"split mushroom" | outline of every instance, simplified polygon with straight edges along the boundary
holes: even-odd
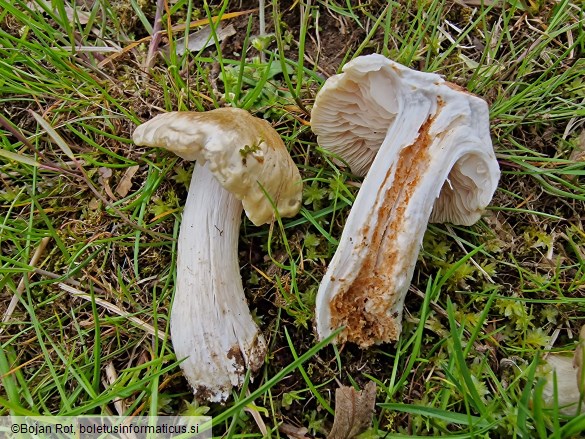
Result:
[[[376,343],[398,340],[401,330],[402,308],[428,221],[470,225],[477,221],[493,196],[500,174],[489,134],[489,112],[485,101],[442,79],[439,75],[411,70],[380,55],[369,55],[357,58],[345,65],[342,73],[328,79],[318,94],[312,112],[311,125],[320,145],[348,164],[355,174],[362,176],[367,173],[347,220],[338,247],[318,291],[316,309],[316,324],[319,337],[324,339],[336,328],[346,326],[337,341],[352,341],[364,348]]]
[[[197,160],[183,213],[178,242],[176,289],[171,314],[171,332],[174,350],[184,373],[198,399],[216,402],[226,400],[232,387],[241,384],[247,368],[255,371],[262,365],[266,349],[265,339],[252,318],[245,299],[238,261],[238,239],[242,209],[256,226],[272,221],[275,206],[279,215],[286,217],[293,216],[300,210],[302,187],[300,175],[277,132],[267,122],[237,108],[222,108],[203,113],[191,112],[173,112],[160,115],[138,127],[133,134],[135,144],[168,149],[186,160]]]

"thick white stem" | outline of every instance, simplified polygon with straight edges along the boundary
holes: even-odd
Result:
[[[225,400],[229,395],[231,388],[241,384],[247,367],[255,371],[262,365],[266,349],[264,338],[251,316],[245,298],[238,264],[238,240],[242,211],[242,202],[221,186],[206,166],[196,164],[183,214],[178,241],[177,272],[177,283],[171,315],[171,329],[173,345],[177,359],[182,360],[181,367],[197,398],[215,402]]]

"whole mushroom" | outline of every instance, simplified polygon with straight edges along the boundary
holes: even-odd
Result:
[[[135,144],[168,149],[186,160],[197,160],[184,209],[178,240],[176,287],[170,318],[173,347],[182,369],[197,399],[215,402],[226,400],[233,386],[241,385],[247,368],[255,371],[262,365],[266,350],[264,337],[252,318],[245,299],[238,261],[238,240],[242,209],[255,225],[267,224],[274,218],[275,210],[283,217],[293,216],[300,210],[302,190],[301,177],[279,135],[267,122],[237,108],[223,108],[205,112],[172,112],[159,115],[138,127],[133,134]]]
[[[489,134],[489,114],[486,102],[435,74],[415,71],[379,55],[370,55],[357,58],[345,65],[342,73],[328,79],[318,94],[312,112],[311,125],[320,146],[334,153],[359,176],[366,175],[346,223],[336,252],[320,285],[316,301],[316,324],[319,337],[324,339],[335,329],[345,325],[345,329],[338,337],[338,341],[352,341],[364,348],[377,343],[397,340],[401,332],[402,309],[428,222],[449,222],[462,225],[471,225],[477,221],[493,196],[500,174]]]

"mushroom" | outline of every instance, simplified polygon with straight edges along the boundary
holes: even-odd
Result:
[[[556,405],[559,409],[560,413],[567,416],[573,416],[585,412],[585,368],[583,368],[585,352],[585,325],[580,330],[579,342],[572,356],[567,356],[562,353],[549,353],[545,358],[545,363],[543,368],[545,373],[545,383],[542,392],[542,401],[545,408],[551,408]]]
[[[223,108],[205,112],[172,112],[159,115],[138,127],[133,134],[135,144],[168,149],[186,160],[197,160],[183,213],[178,240],[176,287],[170,319],[173,345],[177,359],[182,360],[181,367],[198,400],[217,402],[226,400],[232,387],[242,383],[247,368],[254,372],[262,366],[266,350],[266,343],[247,306],[238,263],[238,239],[242,209],[255,226],[269,223],[274,217],[274,209],[283,217],[293,216],[300,210],[302,190],[300,175],[277,132],[267,122],[237,108]]]
[[[319,338],[326,338],[335,328],[346,327],[337,338],[337,342],[352,341],[363,347],[378,343],[397,340],[401,332],[401,316],[405,298],[428,222],[449,222],[461,225],[471,225],[479,219],[495,192],[500,173],[489,135],[489,114],[486,102],[435,74],[415,71],[379,55],[374,54],[357,58],[345,65],[342,73],[328,79],[318,94],[312,111],[311,126],[321,147],[332,152],[359,176],[366,175],[347,220],[336,252],[320,285],[316,301],[316,325]]]

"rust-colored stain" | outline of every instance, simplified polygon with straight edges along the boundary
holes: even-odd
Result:
[[[263,365],[267,347],[262,336],[260,332],[255,335],[253,340],[250,346],[247,350],[247,366],[253,373],[260,369]]]
[[[343,286],[330,305],[332,327],[346,326],[346,330],[339,337],[341,342],[350,340],[365,349],[377,342],[396,341],[401,331],[401,315],[390,311],[399,298],[401,291],[396,291],[395,281],[397,275],[407,270],[414,252],[418,252],[418,243],[413,244],[406,254],[399,254],[392,245],[400,232],[405,226],[405,209],[427,166],[429,158],[428,150],[432,142],[429,132],[434,120],[444,103],[439,98],[437,113],[433,116],[429,116],[420,128],[415,142],[401,151],[398,159],[387,172],[382,187],[385,187],[395,167],[394,180],[384,193],[381,188],[377,196],[378,200],[382,197],[383,201],[377,215],[376,227],[372,234],[371,239],[363,241],[362,245],[367,248],[367,254],[356,278],[350,285]],[[365,237],[368,231],[365,227],[359,232]]]
[[[477,96],[473,93],[472,93],[465,88],[455,83],[447,81],[445,81],[444,84],[446,85],[450,88],[456,91],[458,91],[471,96]]]
[[[203,400],[208,400],[212,399],[215,395],[214,391],[202,385],[199,385],[194,388],[194,392],[198,399]],[[222,387],[221,391],[226,391],[230,389],[223,389]]]
[[[229,350],[227,354],[227,358],[233,361],[234,366],[236,371],[241,372],[245,371],[245,364],[244,357],[238,345],[233,345]]]

